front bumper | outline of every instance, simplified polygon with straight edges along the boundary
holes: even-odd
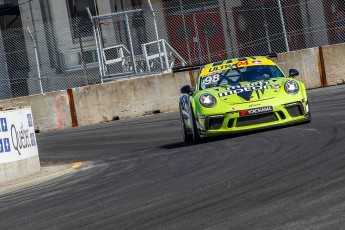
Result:
[[[206,136],[223,134],[240,132],[244,131],[253,130],[277,126],[286,125],[294,123],[306,122],[310,120],[308,103],[304,98],[299,101],[292,101],[282,104],[275,104],[270,100],[269,100],[259,106],[269,106],[273,108],[273,111],[246,116],[241,116],[241,111],[246,110],[253,109],[253,105],[247,104],[236,105],[236,108],[226,108],[224,112],[215,114],[213,113],[198,113],[197,118],[197,124],[199,132],[202,136]]]

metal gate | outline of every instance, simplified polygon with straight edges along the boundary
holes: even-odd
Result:
[[[93,24],[95,41],[96,42],[97,52],[101,82],[112,80],[119,78],[137,75],[145,75],[154,73],[158,73],[170,71],[174,65],[182,66],[187,65],[185,61],[167,41],[159,38],[158,30],[154,12],[152,9],[138,9],[97,16],[92,16],[89,10],[88,12]]]

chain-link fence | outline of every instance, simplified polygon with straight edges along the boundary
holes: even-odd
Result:
[[[29,28],[10,29],[1,31],[0,46],[0,99],[17,97],[100,83],[118,78],[169,71],[174,67],[186,65],[195,65],[243,56],[259,55],[275,52],[284,52],[325,45],[345,42],[345,5],[342,0],[248,0],[244,1],[214,0],[167,0],[157,2],[151,7],[147,4],[140,8],[102,15],[66,20],[61,20],[38,24]]]
[[[189,64],[198,64],[240,56],[261,55],[275,52],[277,53],[336,43],[345,42],[345,33],[338,27],[345,27],[345,19],[344,8],[339,0],[267,0],[261,1],[257,0],[239,1],[217,0],[208,0],[200,2],[189,0],[171,0],[165,2],[164,9],[161,13],[165,15],[166,23],[168,27],[168,35],[170,44],[186,59]]]
[[[36,24],[34,28],[25,28],[9,29],[1,31],[2,35],[2,39],[0,39],[0,54],[1,90],[0,99],[12,98],[60,90],[93,84],[100,83],[98,63],[96,48],[93,36],[93,31],[91,22],[89,18],[83,19],[79,19],[70,20],[63,20],[42,24]]]

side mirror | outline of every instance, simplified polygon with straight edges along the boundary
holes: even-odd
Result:
[[[187,85],[183,86],[180,90],[180,92],[183,94],[190,94],[188,95],[192,94],[193,90],[189,85]]]
[[[292,77],[293,78],[299,75],[299,71],[295,69],[289,69],[289,77]]]

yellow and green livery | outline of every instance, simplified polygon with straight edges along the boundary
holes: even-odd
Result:
[[[264,56],[253,56],[222,61],[208,64],[200,68],[194,89],[188,85],[181,88],[181,95],[179,104],[183,138],[187,142],[198,142],[202,137],[222,134],[226,134],[269,127],[294,123],[309,122],[311,118],[305,85],[301,82],[293,78],[300,74],[296,69],[289,69],[289,76],[285,76],[284,74],[274,61]]]

